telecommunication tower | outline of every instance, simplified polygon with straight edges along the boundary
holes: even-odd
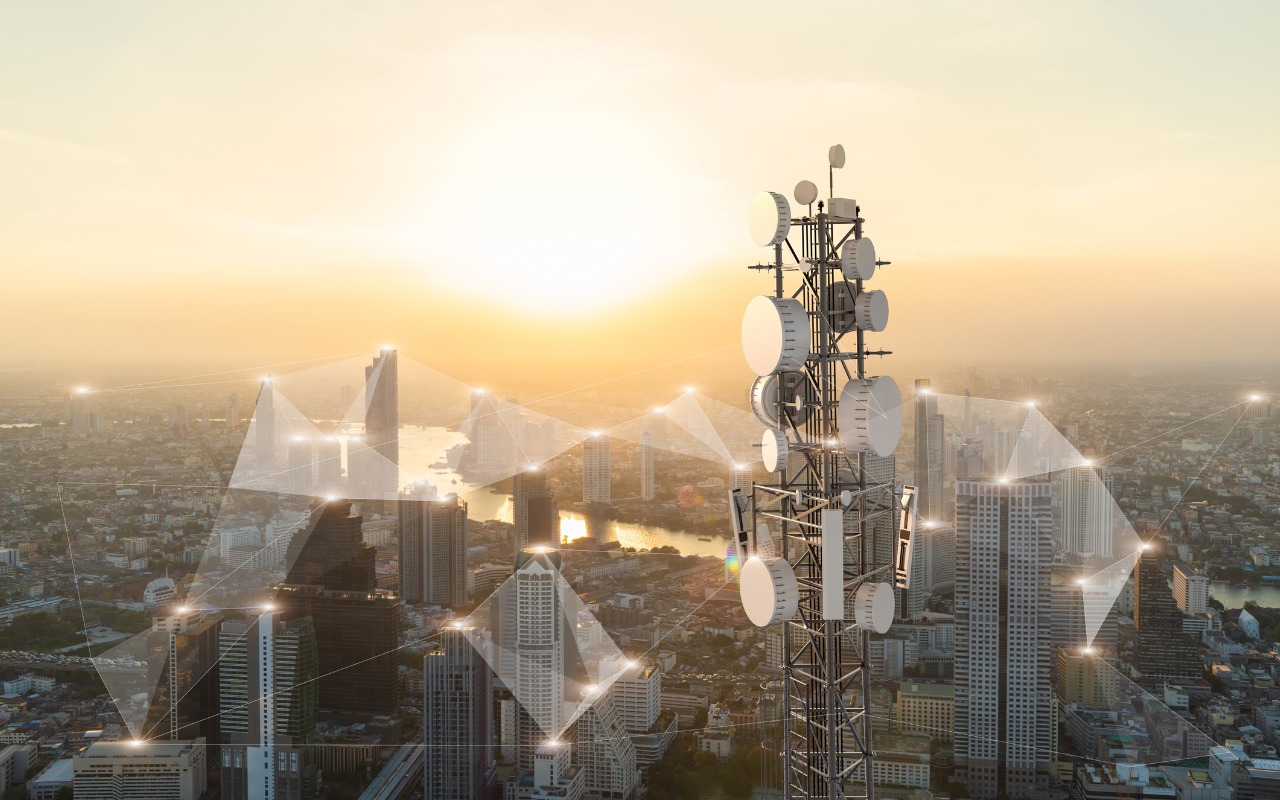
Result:
[[[772,482],[754,484],[750,492],[730,491],[730,505],[736,552],[741,557],[740,588],[744,609],[754,625],[782,625],[784,685],[783,786],[785,798],[873,798],[873,757],[870,671],[866,662],[869,632],[886,633],[895,613],[894,584],[906,586],[914,510],[911,490],[882,485],[868,473],[868,458],[891,456],[902,433],[902,398],[893,378],[868,376],[868,361],[889,352],[870,349],[866,335],[883,331],[889,318],[885,293],[864,286],[887,261],[878,261],[855,200],[833,196],[834,170],[844,166],[844,148],[836,144],[828,151],[830,196],[819,202],[816,184],[801,180],[793,194],[805,213],[793,218],[787,197],[775,192],[761,192],[752,204],[749,222],[757,245],[772,248],[772,262],[750,268],[774,273],[774,293],[751,300],[742,323],[743,354],[757,376],[749,392],[752,410],[766,428],[760,450]],[[898,517],[893,563],[876,563],[871,520]],[[788,294],[786,276],[799,277],[798,285]]]

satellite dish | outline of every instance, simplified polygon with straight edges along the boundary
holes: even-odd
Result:
[[[810,334],[807,314],[800,301],[790,298],[776,298],[769,296],[759,296],[749,302],[742,321],[742,347],[748,365],[759,377],[778,372],[795,372],[802,369],[808,356]]]
[[[869,280],[874,275],[876,268],[876,256],[873,243],[868,237],[846,241],[842,248],[841,255],[841,267],[846,280]]]
[[[845,164],[845,151],[842,145],[836,144],[829,148],[828,158],[830,167],[835,168],[842,168]]]
[[[854,599],[854,613],[855,623],[859,628],[879,634],[886,633],[891,627],[896,605],[893,586],[885,581],[878,583],[864,583],[857,589]]]
[[[783,195],[775,192],[761,192],[756,195],[750,206],[748,223],[751,236],[758,246],[771,246],[779,244],[785,240],[789,231],[791,220],[789,203]]]
[[[797,426],[802,425],[809,417],[810,405],[814,400],[813,391],[805,376],[800,373],[778,373],[759,377],[753,382],[750,397],[750,403],[752,410],[759,421],[768,427],[775,428],[782,425],[778,415],[778,391],[782,386],[782,403],[791,407],[790,419]]]
[[[852,492],[848,490],[842,490],[839,498],[841,507],[847,508],[850,506],[853,498]]]
[[[903,416],[901,394],[894,380],[887,375],[870,379],[854,379],[843,387],[837,410],[837,419],[842,447],[851,452],[869,452],[881,457],[893,454],[901,435]]]
[[[877,332],[883,331],[887,325],[889,310],[887,298],[884,292],[879,290],[871,290],[860,293],[855,302],[854,310],[857,326],[864,331]]]
[[[759,628],[789,619],[794,616],[798,605],[799,594],[797,581],[793,570],[785,559],[753,557],[747,560],[740,571],[740,586],[741,602],[749,620]]]
[[[812,204],[817,199],[818,193],[817,187],[812,181],[802,180],[796,184],[794,191],[794,197],[798,204],[805,206]]]
[[[783,468],[786,464],[789,454],[789,443],[784,431],[774,428],[770,428],[765,431],[762,438],[762,460],[767,471],[774,472]]]

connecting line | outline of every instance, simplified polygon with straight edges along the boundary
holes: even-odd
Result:
[[[642,659],[660,645],[662,641],[682,626],[691,617],[700,609],[714,598],[716,593],[723,589],[733,582],[734,578],[729,578],[713,591],[714,592],[700,603],[654,643],[651,647],[642,653],[636,660]]]
[[[1220,744],[1217,740],[1183,718],[1174,711],[1162,701],[1142,687],[1137,684],[1126,676],[1105,658],[1095,657],[1093,660],[1101,662],[1144,695],[1154,701],[1167,710],[1190,728],[1203,735],[1208,740]]]
[[[176,700],[171,699],[170,708],[175,709],[196,687],[221,661],[228,652],[247,636],[249,632],[253,629],[251,625],[224,650],[220,650],[218,657],[200,677],[194,680],[189,688]],[[143,740],[163,724],[168,716],[167,713],[149,729],[142,734]],[[149,687],[154,694],[155,687]]]
[[[157,384],[166,384],[172,381],[187,380],[197,378],[209,377],[270,368],[323,361],[335,361],[341,359],[352,358],[363,353],[354,353],[352,354],[300,360],[273,364],[207,373],[108,388],[94,391],[123,391],[141,388],[181,388],[184,384],[179,384],[172,386],[157,386]],[[223,381],[214,383],[222,383],[241,382],[237,381]],[[246,381],[259,379],[255,378],[242,379]],[[193,385],[204,385],[202,384],[189,384]]]
[[[64,528],[64,534],[66,538],[69,558],[73,573],[73,580],[76,592],[77,604],[79,605],[86,642],[86,650],[92,659],[92,644],[82,599],[78,573],[71,541],[72,535],[67,520],[62,493],[61,482],[57,482],[58,499]]]
[[[1162,521],[1157,529],[1157,533],[1152,535],[1153,539],[1172,516],[1185,497],[1185,493],[1199,481],[1205,470],[1234,431],[1238,424],[1249,410],[1245,408],[1221,441],[1206,460],[1196,475],[1180,495]]]
[[[1219,410],[1193,421],[1150,438],[1141,442],[1129,446],[1102,457],[1093,460],[1095,463],[1101,461],[1110,459],[1119,454],[1153,441],[1186,428],[1240,406],[1249,404],[1252,401],[1244,401],[1244,402],[1229,406]]]
[[[345,670],[425,642],[438,637],[441,633],[437,633],[409,642],[387,651],[382,652],[361,660],[350,663],[324,674],[297,682],[287,688],[278,690],[206,717],[187,723],[184,727],[196,725],[209,720],[215,719],[230,711],[250,706],[282,693],[292,691],[298,687],[330,676]]]

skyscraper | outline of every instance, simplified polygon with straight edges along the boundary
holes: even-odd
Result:
[[[586,795],[603,800],[632,800],[637,788],[636,749],[613,700],[613,686],[605,694],[589,706],[577,723],[577,760],[585,773],[584,780]]]
[[[594,434],[583,442],[583,503],[607,503],[611,501],[611,452],[609,439],[601,434]]]
[[[467,558],[468,536],[467,504],[454,495],[441,500],[432,488],[424,484],[415,484],[399,497],[399,535],[400,595],[406,602],[435,604],[451,607],[460,607],[467,604]]]
[[[450,627],[441,632],[438,650],[426,655],[424,661],[423,751],[424,755],[424,796],[433,800],[490,800],[495,788],[495,744],[492,726],[492,673],[484,657],[469,641],[461,627]],[[492,643],[483,631],[471,630],[479,647],[491,647]]]
[[[1051,490],[1049,482],[1024,481],[1002,482],[960,481],[957,485],[956,514],[956,656],[955,663],[956,765],[967,770],[970,795],[979,798],[993,798],[1002,793],[1014,798],[1027,796],[1034,789],[1038,771],[1043,772],[1051,760],[1056,724],[1051,684],[1050,567],[1053,557]]]
[[[563,728],[565,709],[564,682],[566,633],[563,623],[563,604],[558,581],[560,554],[553,552],[534,553],[522,552],[518,557],[513,590],[505,592],[501,598],[504,617],[510,624],[501,626],[497,640],[498,646],[519,656],[504,672],[514,682],[509,687],[520,703],[517,724],[517,766],[524,771],[533,771],[536,750]]]
[[[290,565],[284,583],[275,588],[284,619],[311,617],[319,650],[319,707],[332,712],[369,716],[391,714],[399,705],[398,657],[399,607],[397,594],[377,589],[374,547],[362,541],[362,517],[351,513],[351,501],[337,500],[322,503],[313,511],[306,535],[294,535],[286,555]]]
[[[651,501],[655,499],[654,467],[655,452],[653,442],[653,435],[651,431],[644,431],[641,436],[641,463],[640,486],[640,499],[646,501]]]
[[[1064,470],[1058,475],[1061,515],[1061,533],[1059,544],[1065,551],[1085,559],[1111,557],[1115,519],[1114,504],[1111,494],[1112,478],[1109,469],[1090,466],[1080,466]]]
[[[530,467],[513,475],[513,513],[515,548],[516,552],[534,546],[557,547],[560,543],[560,521],[558,505],[548,489],[546,471],[538,467]]]
[[[203,737],[215,754],[220,740],[218,707],[219,655],[219,619],[196,608],[168,606],[153,616],[152,634],[155,646],[164,650],[163,669],[154,703],[167,716],[167,724],[161,726],[171,740]]]
[[[219,634],[220,666],[219,680],[222,736],[222,797],[226,800],[305,800],[314,796],[317,786],[317,773],[306,745],[312,741],[316,722],[318,661],[316,637],[310,619],[304,618],[282,621],[277,613],[265,612],[253,620],[224,622]]]
[[[915,480],[917,491],[917,512],[923,520],[942,521],[944,516],[943,478],[943,456],[945,441],[944,418],[937,410],[937,397],[931,392],[929,379],[916,379],[914,436]]]
[[[275,470],[277,462],[275,450],[276,442],[274,395],[269,375],[262,380],[258,399],[253,416],[255,457],[254,466],[261,473],[270,473]]]
[[[1200,615],[1206,613],[1208,609],[1209,589],[1210,580],[1206,574],[1185,564],[1175,564],[1173,580],[1174,597],[1179,610],[1188,615]]]
[[[67,411],[72,433],[81,437],[104,432],[104,423],[102,414],[98,407],[96,398],[91,389],[80,387],[67,394]]]
[[[1160,566],[1164,553],[1163,541],[1154,539],[1144,544],[1134,574],[1134,623],[1137,630],[1137,644],[1134,656],[1134,665],[1147,683],[1187,681],[1200,678],[1203,670],[1197,645],[1184,634],[1182,628],[1182,614],[1177,607],[1172,590]]]
[[[378,498],[370,504],[373,509],[390,514],[396,512],[396,498],[399,488],[399,418],[398,355],[396,349],[384,348],[365,369],[366,400],[365,429],[364,443],[379,457],[371,458],[368,479],[370,483],[370,496]]]
[[[234,393],[230,393],[227,398],[225,411],[224,413],[225,425],[228,430],[232,428],[239,422],[238,405],[238,396]]]

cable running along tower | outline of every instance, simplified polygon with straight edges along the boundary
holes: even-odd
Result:
[[[749,268],[774,273],[774,294],[754,298],[747,306],[742,326],[744,356],[757,376],[749,393],[752,410],[765,427],[760,453],[772,482],[755,484],[750,492],[729,492],[735,549],[742,561],[740,583],[743,607],[754,625],[782,625],[784,684],[783,790],[785,798],[873,798],[873,757],[868,634],[888,631],[895,613],[894,584],[905,588],[909,566],[914,490],[897,488],[868,464],[893,454],[902,428],[901,394],[892,378],[868,376],[868,361],[889,352],[870,349],[866,335],[885,330],[889,310],[884,293],[864,286],[886,262],[877,260],[855,200],[833,197],[833,171],[844,166],[844,148],[837,144],[829,150],[829,197],[819,202],[816,184],[801,180],[793,194],[805,213],[794,219],[786,196],[764,191],[753,202],[749,221],[755,243],[772,249],[772,262]],[[800,279],[788,294],[787,277]]]

